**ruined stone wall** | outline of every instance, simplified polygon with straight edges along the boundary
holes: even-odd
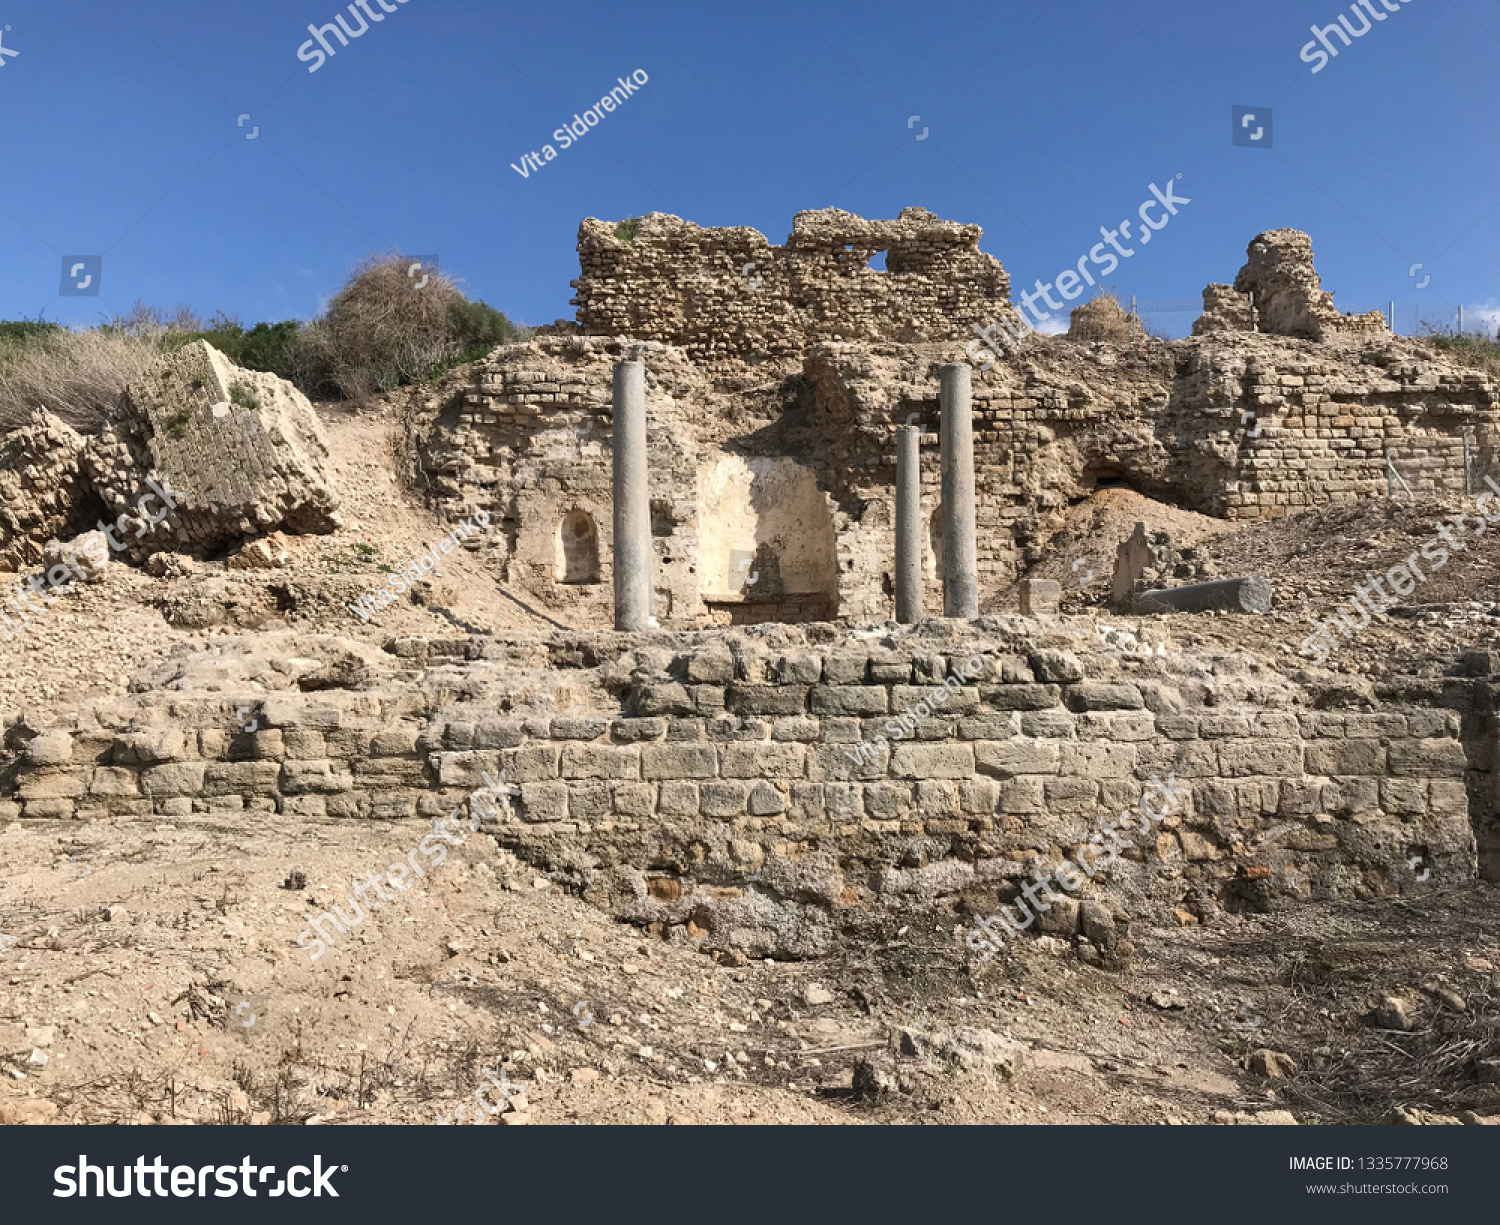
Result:
[[[796,355],[820,340],[905,341],[971,338],[971,325],[1012,319],[1008,277],[997,260],[979,250],[981,227],[942,220],[922,208],[907,208],[895,221],[867,220],[834,208],[798,213],[786,246],[772,246],[760,232],[746,227],[704,228],[671,215],[654,213],[640,219],[632,237],[617,237],[615,225],[590,218],[581,223],[578,241],[581,275],[575,283],[578,322],[586,334],[653,340],[683,348],[697,361],[757,355]],[[869,267],[871,258],[886,251],[885,271]]]
[[[0,569],[17,571],[40,560],[43,544],[52,537],[69,538],[96,525],[90,513],[103,507],[91,502],[80,461],[86,440],[65,422],[51,414],[39,410],[22,426],[0,438]]]
[[[1202,509],[1234,519],[1281,517],[1307,508],[1387,495],[1387,457],[1413,493],[1458,496],[1465,494],[1464,435],[1470,435],[1471,492],[1482,493],[1481,474],[1494,472],[1500,388],[1485,372],[1436,361],[1409,342],[1371,343],[1354,350],[1278,349],[1239,340],[1193,350],[1180,370],[1173,405],[1187,441],[1198,433],[1195,450],[1218,461],[1204,472]],[[1204,424],[1193,429],[1194,411],[1219,437],[1206,439]]]
[[[1192,334],[1196,336],[1215,331],[1233,331],[1252,332],[1256,330],[1256,318],[1250,295],[1238,292],[1231,285],[1214,283],[1206,286],[1203,292],[1203,313],[1192,325]]]
[[[1387,455],[1401,479],[1395,493],[1464,495],[1464,435],[1470,436],[1471,493],[1483,492],[1482,475],[1495,474],[1500,385],[1482,371],[1452,365],[1409,339],[1349,340],[1321,345],[1243,332],[1216,332],[1191,339],[1133,349],[1041,339],[973,379],[979,570],[983,595],[1006,589],[1067,507],[1102,482],[1121,482],[1151,497],[1231,520],[1262,518],[1387,494]],[[909,420],[924,427],[922,470],[927,610],[940,613],[942,571],[937,436],[939,367],[963,357],[962,342],[911,345],[822,342],[800,358],[726,370],[700,367],[681,348],[644,342],[658,618],[664,625],[889,618],[894,607],[894,432]],[[554,338],[498,349],[417,438],[425,490],[448,518],[462,518],[482,507],[504,527],[489,547],[498,575],[576,626],[611,622],[610,386],[612,365],[638,347],[603,337]],[[561,540],[566,520],[587,514],[598,540],[598,582],[568,581]]]
[[[940,613],[942,568],[937,440],[939,367],[972,357],[970,325],[1008,311],[1008,282],[998,262],[978,251],[979,230],[908,209],[893,223],[828,210],[799,214],[787,246],[776,249],[752,229],[706,229],[657,213],[629,232],[589,219],[580,229],[579,323],[586,336],[552,336],[496,350],[417,439],[426,491],[450,519],[483,506],[504,525],[492,558],[499,573],[575,626],[608,624],[611,618],[609,401],[612,364],[634,353],[646,361],[658,621],[673,626],[890,618],[894,603],[894,431],[910,421],[927,429],[922,470],[927,612]],[[1258,235],[1234,287],[1210,284],[1193,339],[1119,344],[1034,336],[973,378],[979,581],[988,608],[1010,586],[1069,506],[1106,481],[1219,518],[1264,519],[1367,497],[1476,494],[1495,467],[1500,386],[1488,373],[1454,364],[1419,342],[1392,336],[1372,318],[1339,316],[1317,278],[1307,235],[1286,229]],[[598,564],[574,563],[564,546],[578,532]],[[887,250],[887,272],[869,269],[869,255]]]
[[[940,902],[988,910],[1010,897],[1034,866],[1075,854],[1106,821],[1135,806],[1151,779],[1173,776],[1191,795],[1098,880],[1118,899],[1205,912],[1419,891],[1426,878],[1446,885],[1500,869],[1493,800],[1494,692],[1485,678],[1404,679],[1387,687],[1374,710],[1317,709],[1329,696],[1300,689],[1242,656],[1157,655],[1100,647],[1086,627],[1042,635],[1034,621],[991,619],[940,638],[929,632],[875,643],[781,628],[750,634],[634,637],[600,634],[505,646],[481,640],[393,642],[386,677],[365,674],[370,689],[244,695],[192,685],[192,664],[176,663],[172,688],[63,715],[47,729],[11,715],[0,717],[6,751],[0,820],[270,810],[314,817],[393,820],[444,815],[500,771],[521,790],[507,815],[485,827],[505,845],[623,919],[675,928],[751,955],[802,956],[826,950],[837,927],[865,910]],[[895,740],[891,718],[928,700],[939,680],[977,656],[980,673]],[[258,728],[239,733],[234,712],[249,702]],[[223,686],[224,658],[215,655],[202,672]]]
[[[312,405],[292,384],[271,374],[241,369],[203,340],[161,358],[106,408],[98,432],[84,437],[50,414],[40,413],[0,442],[0,568],[21,569],[37,561],[50,537],[66,538],[102,522],[114,533],[113,546],[131,560],[142,561],[158,553],[205,554],[281,528],[294,533],[327,533],[337,528],[339,499],[326,473],[328,449]]]
[[[425,493],[448,514],[484,509],[497,524],[485,556],[503,579],[577,625],[610,624],[613,607],[611,368],[624,356],[620,344],[577,337],[502,348],[474,368],[472,380],[414,439]],[[693,573],[698,441],[694,422],[705,381],[677,352],[651,345],[647,365],[648,446],[656,589],[655,614],[663,624],[695,618],[703,611]],[[595,564],[588,567],[591,540]]]
[[[1390,334],[1386,322],[1379,310],[1359,315],[1343,315],[1333,303],[1333,294],[1324,290],[1314,266],[1311,239],[1306,233],[1288,228],[1261,233],[1248,245],[1248,260],[1235,279],[1233,290],[1253,297],[1260,331],[1319,341],[1338,334]]]

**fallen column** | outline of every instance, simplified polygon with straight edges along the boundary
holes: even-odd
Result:
[[[615,628],[621,631],[643,631],[649,628],[652,602],[652,544],[647,472],[646,416],[644,367],[642,361],[623,361],[616,364],[613,373],[613,419],[612,442],[613,476],[613,568]]]
[[[943,531],[943,616],[972,619],[978,617],[977,550],[970,369],[966,364],[943,365],[940,372],[941,484]]]
[[[922,538],[919,445],[921,430],[919,426],[905,426],[897,434],[896,542],[895,551],[896,619],[900,624],[915,624],[923,615],[924,591],[921,544]]]
[[[1268,613],[1272,607],[1272,591],[1268,578],[1255,576],[1228,579],[1139,593],[1135,597],[1134,612],[1144,614],[1171,612],[1201,612],[1217,610],[1256,614]]]

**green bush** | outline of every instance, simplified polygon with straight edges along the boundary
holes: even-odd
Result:
[[[448,364],[459,364],[484,357],[495,347],[526,338],[525,329],[519,328],[502,312],[479,300],[471,301],[458,294],[449,302],[448,311],[449,332],[458,353]]]
[[[59,324],[42,319],[40,313],[36,320],[23,319],[15,321],[0,321],[0,343],[23,344],[38,336],[49,336],[62,330]]]
[[[302,325],[296,320],[288,320],[275,323],[260,322],[243,335],[237,363],[246,368],[275,374],[284,378],[291,378],[292,354],[300,333]]]
[[[615,236],[620,240],[627,243],[633,242],[643,218],[637,216],[628,218],[617,223],[615,230]]]
[[[294,352],[302,326],[297,320],[290,320],[274,323],[259,322],[247,332],[236,319],[219,314],[206,329],[194,331],[167,331],[162,341],[167,351],[174,351],[196,340],[207,341],[237,365],[244,368],[268,372],[295,382]]]

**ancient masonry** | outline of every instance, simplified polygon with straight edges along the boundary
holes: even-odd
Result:
[[[887,908],[993,909],[1169,776],[1189,789],[1181,808],[1039,926],[1106,966],[1129,954],[1123,900],[1176,909],[1180,922],[1310,898],[1359,898],[1500,874],[1495,657],[1473,652],[1442,678],[1399,677],[1365,693],[1311,671],[1290,681],[1252,658],[1102,647],[1089,622],[1012,615],[1016,574],[1067,505],[1110,483],[1223,518],[1260,518],[1383,494],[1392,468],[1416,491],[1456,494],[1493,463],[1500,392],[1494,380],[1386,332],[1377,317],[1340,316],[1316,278],[1306,235],[1278,230],[1256,237],[1235,286],[1211,285],[1192,339],[1124,345],[1036,338],[983,373],[965,365],[971,329],[1010,312],[1007,276],[968,227],[911,208],[889,223],[832,211],[799,214],[782,249],[750,230],[708,230],[657,214],[620,228],[589,219],[579,232],[578,330],[496,350],[411,424],[414,459],[435,506],[456,521],[484,508],[497,526],[479,556],[573,631],[537,638],[392,641],[383,652],[329,638],[297,644],[289,658],[317,675],[262,672],[236,696],[222,655],[172,660],[127,700],[62,712],[54,723],[0,714],[1,819],[277,810],[309,817],[406,819],[444,814],[501,768],[521,792],[488,832],[582,896],[647,929],[736,955],[802,957],[827,950],[841,926]],[[0,546],[16,558],[86,521],[94,502],[123,507],[152,469],[192,488],[192,514],[140,548],[205,552],[273,529],[326,531],[335,509],[311,409],[285,383],[240,371],[198,344],[126,394],[102,437],[82,440],[44,419],[6,441],[0,479],[25,502],[0,521]],[[253,448],[249,477],[214,476],[216,446]],[[981,672],[937,701],[933,687],[971,658]],[[911,736],[890,720],[931,701]],[[237,734],[233,713],[248,702],[258,730]],[[1038,584],[1023,597],[1038,612],[1053,594]],[[1262,604],[1265,591],[1240,586],[1241,607]]]
[[[575,283],[579,325],[586,334],[651,339],[681,347],[697,362],[756,354],[798,356],[818,340],[910,342],[971,337],[972,322],[1010,321],[1009,280],[998,260],[979,251],[981,227],[942,220],[922,208],[907,208],[896,221],[867,220],[837,209],[798,213],[786,246],[774,247],[757,231],[746,227],[705,229],[667,214],[648,214],[624,240],[613,225],[588,218],[580,227],[578,245],[582,276]],[[871,259],[885,252],[885,271],[870,268]]]
[[[107,409],[101,431],[85,438],[45,411],[0,443],[0,564],[19,566],[36,562],[50,538],[66,539],[102,523],[113,530],[124,555],[137,562],[161,553],[212,553],[280,529],[298,533],[330,532],[337,524],[338,499],[322,468],[328,455],[320,424],[307,399],[275,375],[240,369],[204,341],[196,341],[160,362]],[[182,501],[153,528],[142,515],[141,502],[163,484]]]
[[[1106,873],[1112,891],[1202,919],[1217,910],[1263,910],[1295,899],[1368,897],[1475,877],[1477,812],[1491,870],[1500,866],[1492,803],[1496,697],[1488,672],[1500,659],[1470,657],[1467,678],[1400,678],[1378,693],[1376,710],[1338,709],[1338,689],[1302,689],[1250,659],[1100,648],[1091,631],[1014,617],[934,623],[871,644],[829,627],[761,627],[724,634],[564,635],[524,642],[393,640],[386,655],[325,639],[296,646],[304,667],[323,654],[315,691],[235,692],[223,652],[172,661],[150,678],[154,691],[75,712],[44,729],[10,715],[1,730],[16,753],[14,800],[0,803],[0,820],[280,810],[313,818],[390,819],[444,815],[501,771],[521,792],[486,831],[621,919],[746,955],[801,957],[828,950],[840,925],[881,909],[964,903],[986,913],[1045,865],[1077,852],[1106,821],[1135,806],[1150,779],[1174,777],[1189,796]],[[1042,928],[1107,961],[1129,933],[1118,903],[1095,908],[1092,923],[1074,901],[1057,905]],[[977,656],[979,673],[918,723],[914,737],[891,741],[891,716],[929,698],[940,679]],[[469,692],[519,695],[455,701],[455,676]],[[258,729],[239,733],[235,711],[249,705]]]
[[[710,230],[654,213],[618,238],[615,226],[589,219],[580,227],[579,331],[496,350],[419,439],[425,480],[453,518],[482,506],[504,526],[490,558],[500,573],[574,626],[609,624],[612,612],[610,385],[614,363],[633,354],[645,362],[656,619],[664,626],[886,618],[895,615],[896,431],[921,425],[924,612],[941,613],[944,570],[938,433],[940,368],[965,360],[972,329],[1009,312],[1008,282],[997,261],[977,249],[979,231],[908,209],[896,222],[869,222],[835,210],[798,214],[786,247],[771,247],[753,229]],[[1318,506],[1386,495],[1393,470],[1414,493],[1460,493],[1494,464],[1500,388],[1484,372],[1448,363],[1417,342],[1390,335],[1376,316],[1339,316],[1313,270],[1307,235],[1276,230],[1255,238],[1237,289],[1211,284],[1194,338],[1140,347],[1031,340],[1019,355],[972,377],[980,608],[1014,609],[1010,589],[1031,548],[1067,506],[1102,484],[1123,484],[1161,500],[1229,519],[1277,517]],[[886,270],[869,267],[870,253],[885,248]],[[1302,339],[1314,320],[1322,340]]]

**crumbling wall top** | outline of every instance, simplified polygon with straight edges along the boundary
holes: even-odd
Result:
[[[1253,296],[1260,331],[1319,341],[1333,333],[1379,333],[1389,331],[1379,311],[1356,315],[1341,314],[1333,303],[1333,293],[1323,290],[1314,263],[1310,235],[1291,228],[1263,232],[1248,244],[1248,260],[1235,279],[1233,290]]]
[[[589,218],[579,228],[580,278],[575,283],[579,325],[585,334],[652,340],[683,347],[695,358],[797,355],[822,340],[917,342],[971,337],[974,325],[1010,318],[1009,279],[998,260],[980,251],[981,226],[943,220],[923,208],[906,208],[895,220],[872,220],[831,208],[798,213],[785,246],[773,246],[760,232],[746,227],[704,228],[671,215],[655,213],[617,225]],[[879,252],[886,252],[884,269],[870,266]]]

